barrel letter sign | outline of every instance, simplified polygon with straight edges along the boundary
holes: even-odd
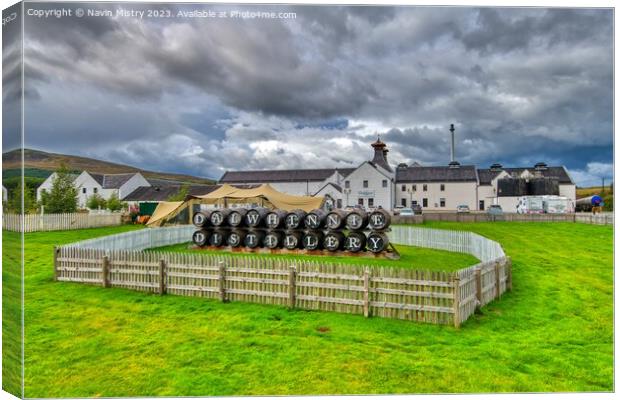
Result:
[[[302,210],[283,211],[278,209],[272,210],[263,207],[223,209],[196,212],[193,216],[193,223],[199,229],[193,233],[192,242],[199,247],[205,246],[255,249],[262,248],[272,250],[281,249],[294,250],[298,249],[313,250],[324,250],[328,252],[344,251],[351,253],[369,252],[377,254],[387,250],[389,243],[387,232],[391,222],[390,214],[381,208],[369,213],[360,209],[347,210],[337,209],[327,212],[321,209],[316,209],[307,213]]]

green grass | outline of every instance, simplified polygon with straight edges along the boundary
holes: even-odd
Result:
[[[152,249],[154,251],[163,251],[204,254],[225,254],[237,257],[265,257],[286,260],[307,260],[350,264],[359,265],[407,268],[422,270],[437,271],[455,271],[476,264],[480,261],[469,254],[465,254],[419,247],[395,245],[400,255],[400,259],[396,260],[392,260],[384,258],[375,258],[348,256],[331,256],[327,255],[321,256],[286,255],[264,254],[257,254],[251,255],[247,253],[238,253],[227,251],[189,249],[190,243],[184,243],[171,246],[166,246]]]
[[[290,311],[282,307],[234,302],[226,304],[201,298],[150,295],[119,289],[108,289],[80,284],[52,282],[52,246],[131,228],[28,234],[26,238],[26,266],[25,397],[44,397],[232,395],[483,392],[613,391],[613,227],[565,223],[432,223],[432,227],[470,230],[500,241],[513,260],[514,291],[485,307],[481,314],[474,315],[460,328],[326,312]]]

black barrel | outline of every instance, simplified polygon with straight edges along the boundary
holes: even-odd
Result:
[[[211,212],[210,219],[211,225],[216,226],[221,226],[225,225],[227,218],[231,211],[230,209],[217,209],[219,210],[214,210]]]
[[[288,232],[290,233],[286,233],[283,242],[284,247],[290,250],[303,247],[302,246],[302,237],[303,237],[302,233],[298,232]]]
[[[263,240],[265,235],[264,232],[260,231],[248,231],[245,236],[244,241],[244,245],[249,248],[255,248],[259,247],[263,244]]]
[[[320,209],[316,209],[309,212],[304,219],[304,223],[307,228],[312,229],[319,229],[325,225],[326,218],[327,214],[326,212]]]
[[[329,232],[324,236],[323,243],[324,248],[330,251],[336,251],[344,249],[345,239],[345,235],[341,232],[335,231],[333,232]]]
[[[209,245],[217,247],[221,247],[227,245],[227,240],[226,242],[227,237],[226,232],[219,230],[214,230],[211,234],[209,238]]]
[[[281,247],[282,247],[283,239],[283,235],[281,232],[275,231],[268,231],[265,236],[263,240],[263,246],[270,249],[275,249]]]
[[[347,216],[345,222],[347,229],[352,230],[363,230],[368,223],[368,213],[363,210],[355,209],[350,211]]]
[[[328,229],[332,230],[336,230],[340,229],[344,227],[346,221],[347,213],[343,210],[339,209],[335,209],[327,214],[326,219],[326,225]]]
[[[353,231],[348,234],[345,240],[345,250],[352,252],[358,252],[363,251],[366,245],[366,236],[361,232],[357,232]]]
[[[303,248],[309,250],[315,250],[320,249],[322,244],[323,238],[323,233],[319,231],[311,231],[306,233],[303,237],[302,242]]]
[[[192,240],[194,244],[201,247],[205,246],[208,242],[210,234],[210,232],[206,230],[202,229],[203,230],[198,230],[194,232],[192,236]]]
[[[245,224],[249,227],[256,227],[263,226],[265,217],[269,211],[269,209],[262,207],[256,207],[248,210],[245,216]]]
[[[234,210],[233,208],[227,218],[227,221],[230,226],[235,227],[243,226],[245,222],[245,215],[247,214],[248,210],[243,208],[235,208]]]
[[[374,253],[379,253],[385,250],[389,244],[389,240],[386,234],[379,232],[373,232],[368,235],[367,242],[367,246],[370,251]]]
[[[285,225],[286,229],[301,229],[303,226],[305,218],[307,214],[305,211],[297,209],[298,210],[293,210],[286,214],[285,221]]]
[[[383,230],[389,227],[391,221],[391,217],[389,213],[385,210],[381,209],[377,209],[369,214],[368,221],[368,226],[373,230]]]
[[[270,229],[277,229],[283,227],[287,213],[283,210],[271,210],[265,217],[265,225]]]
[[[202,211],[200,212],[196,212],[193,217],[192,220],[193,224],[198,227],[205,227],[209,225],[210,213],[211,212],[206,211]]]
[[[234,230],[228,235],[227,240],[227,244],[232,247],[237,247],[241,246],[244,242],[245,235],[246,233],[244,231],[240,230]]]

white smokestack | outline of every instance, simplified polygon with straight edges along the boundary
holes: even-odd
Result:
[[[451,124],[450,128],[451,136],[451,149],[450,153],[451,163],[455,161],[455,138],[454,133],[455,129],[454,128],[454,124]]]

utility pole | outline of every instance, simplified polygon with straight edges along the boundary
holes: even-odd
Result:
[[[605,179],[606,178],[602,177],[602,193],[600,194],[604,194],[605,192]]]

